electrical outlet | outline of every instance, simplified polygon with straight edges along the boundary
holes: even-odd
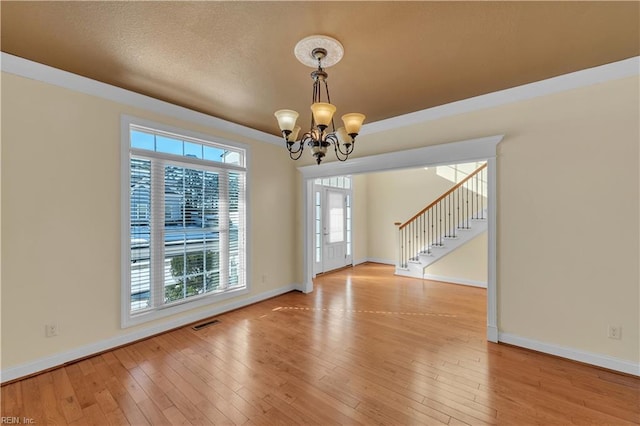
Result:
[[[621,338],[621,334],[622,330],[621,326],[615,326],[609,325],[608,332],[608,337],[612,339],[615,339],[620,340]]]
[[[59,331],[57,323],[53,322],[52,322],[45,325],[45,333],[46,337],[52,337],[57,336]]]

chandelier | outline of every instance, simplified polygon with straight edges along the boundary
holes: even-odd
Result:
[[[344,50],[340,42],[330,37],[319,35],[313,35],[305,38],[296,44],[294,52],[299,61],[306,65],[316,68],[311,74],[313,82],[313,89],[311,109],[312,113],[309,131],[303,134],[298,141],[298,135],[301,128],[296,123],[299,113],[288,109],[277,110],[275,114],[291,159],[296,160],[302,156],[305,145],[310,147],[312,154],[319,165],[325,156],[328,148],[333,145],[336,157],[341,161],[345,161],[354,150],[355,139],[359,132],[365,117],[362,113],[348,113],[341,117],[344,125],[336,130],[333,117],[337,107],[331,104],[327,82],[328,75],[324,69],[334,65],[342,59]],[[326,102],[321,100],[324,92]]]

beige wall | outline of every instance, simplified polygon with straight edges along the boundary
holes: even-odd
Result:
[[[368,182],[367,175],[352,175],[353,191],[353,219],[352,223],[353,253],[353,263],[360,263],[366,261],[368,257],[368,241],[369,237],[368,228],[368,224],[370,212],[368,205]]]
[[[486,286],[488,277],[488,245],[487,232],[484,232],[479,235],[457,249],[426,268],[424,272],[426,276],[433,276],[444,281],[448,278],[451,282],[464,284],[481,285]]]
[[[500,331],[533,340],[635,362],[640,361],[639,220],[639,152],[640,118],[639,80],[636,76],[497,107],[459,115],[369,135],[364,131],[358,139],[357,156],[389,152],[392,140],[393,151],[497,134],[506,134],[498,149],[497,239],[498,318]],[[622,326],[623,339],[618,340],[607,339],[608,324]]]
[[[252,161],[248,185],[252,209],[248,220],[251,231],[249,248],[251,296],[295,283],[296,273],[289,261],[296,252],[296,236],[290,224],[296,222],[295,207],[296,170],[281,148],[269,144],[243,139],[209,128],[183,122],[91,96],[8,74],[2,74],[2,369],[73,349],[178,318],[183,314],[124,330],[120,326],[120,119],[122,113],[249,144]],[[60,335],[51,339],[44,336],[44,323],[57,320]]]
[[[369,214],[368,229],[368,257],[386,261],[390,263],[396,263],[398,240],[396,222],[405,222],[453,186],[452,182],[437,175],[436,168],[432,167],[427,170],[423,168],[367,174],[367,178],[369,189],[367,201]]]
[[[456,184],[438,175],[436,166],[426,169],[422,168],[373,173],[356,176],[354,190],[356,200],[362,203],[363,197],[358,195],[363,191],[366,195],[366,203],[361,207],[357,204],[358,210],[365,210],[367,213],[356,217],[356,224],[354,230],[354,240],[366,244],[366,251],[360,251],[358,259],[363,258],[393,264],[397,261],[398,239],[397,229],[394,222],[405,222]],[[425,273],[457,281],[487,282],[487,241],[486,234],[482,235],[425,269]],[[364,219],[367,226],[357,223]],[[362,231],[366,233],[366,237],[361,236]]]

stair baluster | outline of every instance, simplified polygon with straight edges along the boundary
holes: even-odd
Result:
[[[488,165],[484,164],[405,223],[401,224],[398,229],[399,243],[398,268],[407,269],[410,262],[419,262],[420,255],[432,255],[432,247],[445,247],[445,238],[459,238],[459,230],[471,228],[471,220],[485,219],[485,185]]]

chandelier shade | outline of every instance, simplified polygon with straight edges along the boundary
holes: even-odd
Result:
[[[293,141],[297,140],[297,138],[301,129],[301,127],[296,125],[289,136],[289,139]]]
[[[279,126],[282,131],[293,131],[299,114],[296,111],[284,109],[282,110],[276,111],[274,115],[275,115],[278,121]]]
[[[281,109],[274,113],[291,159],[296,160],[300,158],[305,146],[309,146],[318,166],[324,158],[329,147],[333,146],[337,160],[346,161],[348,157],[353,151],[355,144],[355,139],[358,134],[365,119],[365,115],[358,113],[349,113],[342,116],[344,127],[335,128],[334,118],[337,108],[331,103],[327,81],[328,75],[322,65],[325,60],[325,66],[334,65],[342,58],[344,51],[339,41],[326,36],[309,36],[299,42],[294,51],[297,57],[303,64],[318,67],[310,74],[313,81],[312,103],[310,107],[312,113],[310,128],[298,139],[301,128],[295,124],[299,115],[295,110]]]
[[[351,139],[345,128],[346,127],[341,127],[336,130],[336,135],[339,143],[342,143],[343,145],[347,145],[351,144]]]
[[[315,122],[318,126],[322,126],[327,127],[331,124],[333,116],[336,110],[336,107],[330,103],[316,102],[310,106]]]
[[[357,135],[360,130],[365,118],[365,115],[358,113],[352,113],[341,116],[346,130],[346,133],[350,135],[353,134]]]

